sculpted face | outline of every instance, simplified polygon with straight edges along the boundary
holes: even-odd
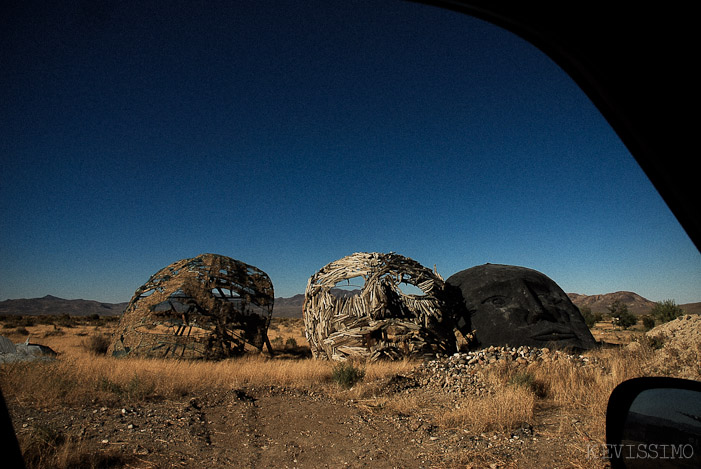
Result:
[[[448,278],[447,283],[461,290],[468,318],[458,318],[458,324],[464,324],[464,329],[475,330],[476,339],[481,346],[497,345],[549,347],[563,349],[588,349],[594,347],[596,343],[578,309],[557,284],[540,272],[522,267],[493,264],[487,264],[462,271]]]

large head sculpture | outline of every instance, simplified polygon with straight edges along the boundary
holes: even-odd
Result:
[[[266,338],[274,301],[273,287],[268,275],[257,268],[224,256],[213,254],[203,254],[196,257],[178,261],[162,269],[150,277],[148,281],[135,292],[123,315],[108,352],[117,355],[219,359],[242,353],[249,345],[261,350]]]
[[[508,265],[486,264],[464,270],[448,278],[447,283],[461,290],[467,317],[457,318],[458,327],[464,331],[474,330],[477,343],[482,346],[497,345],[551,347],[555,348],[581,350],[593,348],[596,343],[579,310],[556,283],[540,272],[527,268]]]
[[[306,334],[314,357],[343,360],[349,357],[392,358],[438,351],[442,352],[455,351],[455,337],[451,324],[443,317],[444,311],[442,298],[444,283],[440,276],[413,260],[394,253],[356,253],[326,265],[309,279],[306,291],[303,312]],[[336,294],[336,288],[351,279],[360,281],[359,290],[345,295]],[[414,292],[403,292],[400,287],[402,283],[415,286]]]

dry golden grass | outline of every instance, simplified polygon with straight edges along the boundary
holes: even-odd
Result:
[[[0,384],[7,397],[25,405],[48,407],[64,405],[78,405],[88,402],[136,401],[154,398],[174,398],[211,391],[236,389],[246,386],[278,386],[308,389],[328,388],[331,392],[346,396],[368,392],[368,386],[357,386],[350,390],[340,390],[330,382],[333,363],[310,359],[281,359],[264,354],[254,354],[218,362],[190,361],[129,358],[123,359],[95,355],[91,340],[110,333],[105,327],[77,326],[67,329],[57,329],[50,324],[27,327],[31,341],[47,345],[59,353],[60,360],[52,362],[5,364],[0,369]],[[371,382],[385,376],[407,372],[415,365],[408,361],[374,363],[364,365],[366,381]],[[277,331],[287,338],[292,337],[298,339],[298,347],[303,348],[306,344],[300,336],[300,320],[291,319],[278,324]],[[15,342],[23,341],[26,336],[4,330],[5,334]]]
[[[478,434],[488,431],[502,431],[509,430],[525,422],[532,421],[534,413],[536,397],[530,389],[514,385],[502,388],[498,393],[461,399],[458,404],[458,408],[449,411],[439,416],[438,421],[439,425],[450,428],[462,428],[474,434]]]
[[[5,364],[0,370],[1,384],[5,394],[23,404],[41,407],[49,407],[61,405],[77,405],[95,400],[102,401],[123,400],[133,402],[157,397],[169,399],[212,391],[236,389],[247,385],[266,386],[290,386],[304,388],[315,388],[328,382],[331,372],[331,365],[327,362],[312,360],[269,360],[260,355],[215,362],[205,362],[147,359],[118,359],[84,354],[79,356],[67,357],[55,362],[37,363]]]

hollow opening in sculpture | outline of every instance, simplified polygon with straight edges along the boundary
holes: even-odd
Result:
[[[254,267],[224,256],[212,254],[204,254],[194,258],[178,261],[154,274],[135,294],[126,309],[110,347],[112,355],[128,355],[154,357],[167,357],[217,359],[237,355],[247,351],[260,350],[267,341],[267,330],[272,312],[274,297],[272,284],[265,273]]]
[[[411,279],[403,278],[401,282],[397,284],[397,288],[405,295],[410,296],[408,295],[417,296],[424,296],[428,293],[423,290],[415,284],[411,282]]]
[[[345,279],[338,282],[329,290],[332,295],[337,298],[343,298],[351,296],[355,296],[359,294],[365,286],[366,280],[363,276],[357,276]]]

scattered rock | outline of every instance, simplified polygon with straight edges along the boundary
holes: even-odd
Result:
[[[599,364],[595,358],[575,354],[571,354],[558,350],[551,350],[547,348],[537,348],[526,346],[513,347],[505,346],[490,346],[485,349],[447,355],[437,355],[436,358],[425,362],[415,369],[410,376],[403,379],[415,379],[419,385],[438,387],[445,391],[461,394],[483,395],[491,393],[492,389],[480,379],[479,371],[492,366],[509,363],[525,367],[531,363],[542,361],[565,361],[580,366],[590,366]]]

